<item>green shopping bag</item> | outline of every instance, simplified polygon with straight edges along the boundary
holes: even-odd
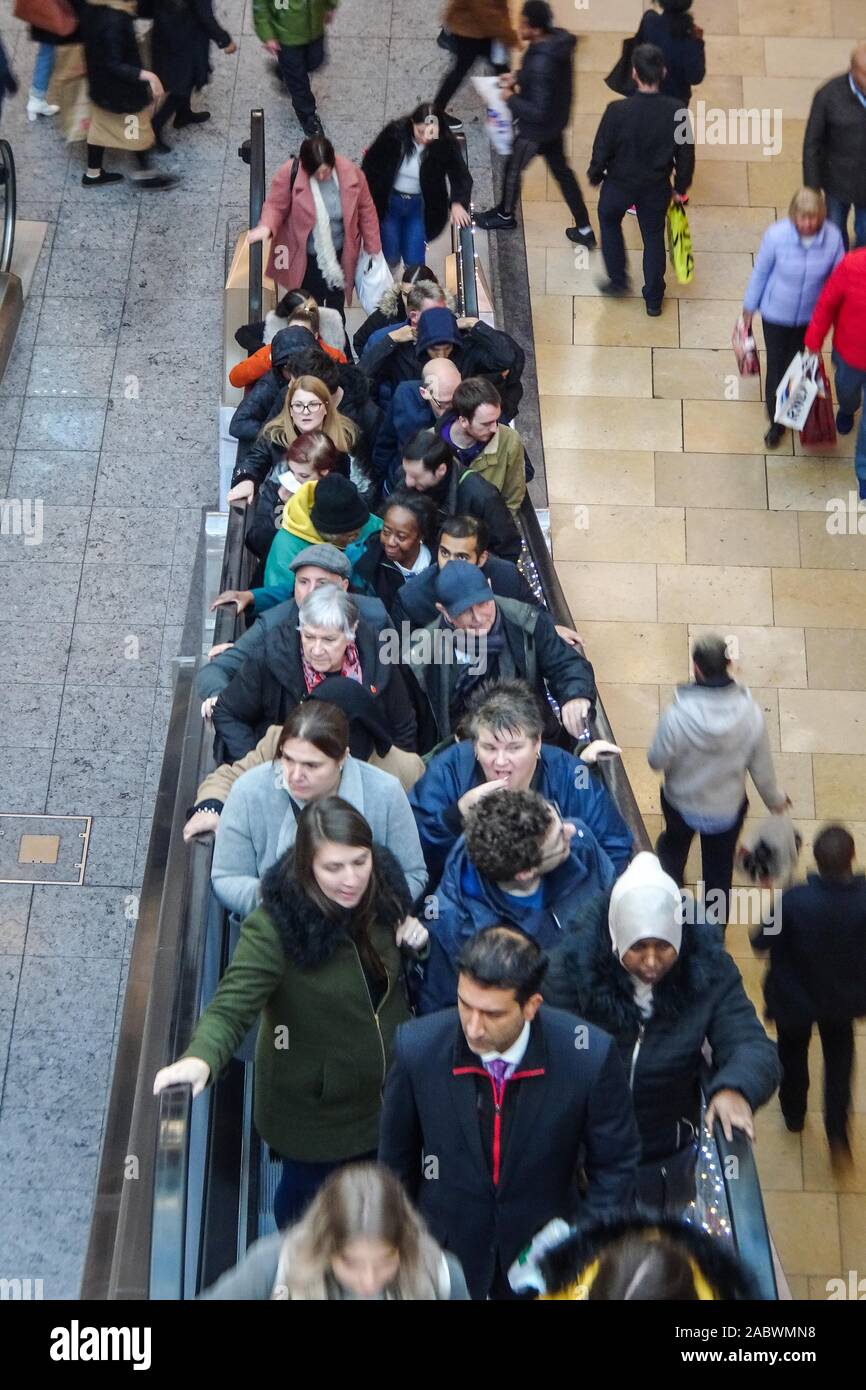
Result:
[[[694,277],[694,260],[690,230],[685,209],[679,203],[671,202],[667,212],[667,227],[669,255],[678,283],[689,284]]]

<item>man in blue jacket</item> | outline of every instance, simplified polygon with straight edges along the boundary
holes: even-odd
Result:
[[[421,371],[421,380],[400,381],[387,408],[378,432],[372,454],[372,468],[376,479],[382,482],[386,495],[397,486],[401,475],[403,449],[419,431],[433,428],[438,420],[450,410],[454,393],[462,379],[458,367],[446,357],[427,361]]]
[[[536,792],[500,790],[492,793],[467,813],[465,831],[449,855],[438,891],[425,902],[424,914],[430,934],[430,952],[420,993],[420,1010],[425,1014],[454,1004],[457,984],[456,960],[463,945],[484,927],[506,922],[518,927],[545,949],[557,943],[576,909],[592,895],[610,889],[616,877],[616,869],[588,826],[579,820],[563,821],[558,808]]]

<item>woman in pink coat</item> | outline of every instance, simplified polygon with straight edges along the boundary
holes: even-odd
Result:
[[[378,218],[364,173],[348,159],[336,155],[330,141],[320,134],[303,140],[298,156],[282,165],[275,175],[258,224],[249,234],[250,243],[272,238],[267,271],[284,291],[300,287],[309,293],[319,304],[338,309],[342,313],[353,297],[357,263],[362,250],[372,256],[382,251]]]

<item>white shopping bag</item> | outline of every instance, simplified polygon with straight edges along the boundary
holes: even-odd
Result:
[[[372,256],[362,253],[357,264],[355,283],[356,294],[361,305],[367,314],[373,313],[378,307],[383,295],[394,285],[393,277],[383,253]]]
[[[494,150],[501,155],[507,155],[511,153],[513,142],[513,121],[509,107],[498,84],[498,76],[483,76],[471,78],[486,107],[486,119],[487,133]]]
[[[817,374],[817,359],[804,352],[794,358],[781,381],[776,393],[775,422],[799,431],[805,424],[818,393]]]

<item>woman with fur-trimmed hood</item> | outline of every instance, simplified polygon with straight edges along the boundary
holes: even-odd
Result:
[[[674,1214],[694,1197],[694,1173],[701,1118],[701,1087],[708,1103],[705,1121],[710,1129],[717,1119],[729,1140],[735,1127],[754,1137],[753,1114],[776,1090],[781,1075],[775,1045],[767,1036],[746,993],[739,970],[712,926],[684,924],[680,891],[653,854],[639,853],[606,897],[596,897],[574,918],[568,937],[553,950],[544,990],[545,1003],[570,1010],[615,1037],[629,1077],[642,1144],[642,1159],[638,1174],[638,1199],[647,1206]],[[704,1081],[702,1048],[706,1039],[712,1050],[712,1071]]]
[[[719,1237],[710,1236],[694,1226],[662,1217],[619,1217],[574,1232],[540,1260],[540,1270],[547,1291],[540,1295],[540,1301],[754,1301],[760,1297],[750,1272],[738,1260],[731,1246]]]

